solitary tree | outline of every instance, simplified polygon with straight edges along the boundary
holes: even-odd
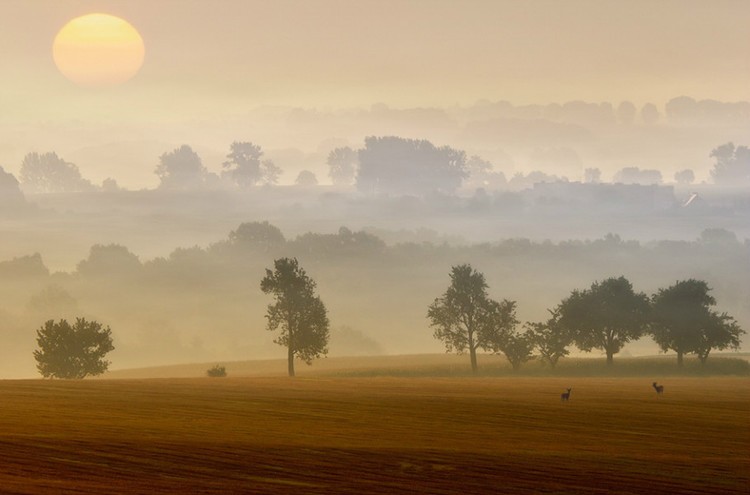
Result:
[[[264,293],[273,295],[277,302],[269,304],[266,317],[268,321],[267,330],[274,331],[281,327],[281,333],[274,342],[288,348],[288,372],[290,377],[295,376],[294,360],[297,356],[309,365],[315,358],[328,353],[327,345],[329,338],[329,322],[326,309],[319,297],[314,294],[316,284],[299,265],[296,258],[282,258],[274,261],[274,272],[266,268],[266,275],[261,282],[261,289]]]
[[[517,323],[514,312],[515,303],[510,301],[497,302],[489,298],[487,292],[488,287],[483,274],[475,270],[468,264],[453,266],[450,274],[451,284],[444,294],[438,298],[429,306],[427,315],[434,330],[434,337],[444,342],[447,352],[455,350],[460,354],[467,350],[469,351],[472,371],[475,375],[478,370],[476,352],[478,348],[498,350],[505,337]]]
[[[674,350],[677,354],[678,366],[683,367],[683,354],[695,352],[704,363],[712,348],[739,347],[739,337],[742,331],[733,319],[725,314],[719,314],[711,309],[717,302],[709,293],[710,289],[705,281],[691,279],[677,282],[668,288],[659,290],[652,298],[651,335],[663,351]]]
[[[270,160],[262,160],[263,152],[261,147],[250,142],[240,142],[234,141],[230,147],[230,153],[226,156],[227,160],[223,163],[223,167],[227,169],[222,174],[239,186],[245,188],[261,183],[268,184],[276,184],[279,176],[283,171]]]
[[[295,184],[299,186],[309,187],[312,186],[317,186],[318,182],[317,178],[314,173],[308,170],[301,170],[295,180]]]
[[[572,337],[570,333],[560,322],[560,315],[558,310],[550,311],[551,317],[545,322],[528,322],[526,325],[531,339],[539,353],[542,361],[548,363],[554,369],[559,359],[569,354],[568,346],[572,345]]]
[[[560,323],[572,333],[575,344],[584,351],[589,351],[594,348],[604,350],[607,357],[607,365],[613,365],[613,355],[620,351],[625,344],[642,336],[648,321],[649,301],[644,293],[635,293],[630,282],[623,276],[593,283],[590,289],[580,291],[576,290],[559,304]]]
[[[48,320],[37,332],[37,343],[39,347],[33,354],[37,362],[37,368],[44,377],[71,379],[79,379],[104,373],[108,368],[110,362],[104,360],[105,355],[114,349],[110,329],[95,321],[88,321],[83,318],[77,318],[75,323],[71,325],[64,319],[56,323],[52,320]]]
[[[183,145],[171,152],[162,154],[159,159],[159,163],[155,170],[156,175],[160,178],[160,184],[158,188],[172,190],[185,190],[204,188],[208,174],[198,154],[188,145]]]

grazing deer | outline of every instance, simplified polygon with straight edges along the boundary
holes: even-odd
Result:
[[[653,382],[652,385],[656,392],[658,397],[659,396],[662,395],[664,390],[664,386],[662,385],[657,385],[657,382]]]
[[[564,402],[569,400],[572,389],[573,388],[569,388],[566,390],[568,391],[561,394],[561,401],[563,401]]]

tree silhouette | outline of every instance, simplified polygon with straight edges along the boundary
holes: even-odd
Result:
[[[76,192],[94,190],[93,185],[88,181],[83,179],[77,166],[62,159],[54,152],[50,152],[41,154],[33,152],[27,154],[22,161],[20,172],[20,181],[24,188],[32,192],[37,193]]]
[[[532,357],[532,353],[535,346],[533,335],[528,330],[523,333],[512,331],[505,335],[499,349],[506,357],[511,364],[513,370],[517,371],[523,363],[529,361]]]
[[[453,192],[461,185],[463,179],[468,176],[465,153],[446,146],[438,148],[427,140],[413,140],[396,137],[376,137],[372,136],[365,139],[365,148],[359,151],[359,172],[357,178],[357,188],[361,191],[373,193],[406,194],[423,194],[436,191]]]
[[[453,266],[450,274],[451,284],[444,294],[438,298],[429,306],[427,316],[434,331],[434,337],[444,342],[448,353],[455,349],[459,354],[469,350],[472,371],[475,375],[478,371],[476,352],[478,348],[499,351],[507,336],[518,322],[515,318],[515,302],[505,300],[499,303],[489,298],[487,292],[488,287],[483,274],[475,270],[468,264]]]
[[[160,184],[158,188],[172,190],[184,190],[199,189],[205,186],[208,174],[198,154],[188,145],[183,145],[171,152],[162,154],[159,159],[159,163],[155,170],[156,175],[160,178]]]
[[[303,170],[299,172],[299,173],[295,181],[296,185],[307,187],[314,186],[318,184],[318,180],[314,173],[308,170]]]
[[[731,142],[715,148],[709,155],[716,160],[711,175],[715,183],[731,185],[744,184],[750,183],[750,148],[743,146],[736,147]]]
[[[572,333],[574,341],[579,348],[587,352],[595,348],[605,351],[608,365],[613,365],[613,355],[621,350],[625,344],[642,336],[648,322],[649,300],[645,294],[634,292],[631,283],[623,276],[616,278],[610,278],[600,282],[594,282],[590,289],[580,291],[576,290],[557,307],[560,317],[560,323]]]
[[[222,174],[240,187],[247,188],[262,182],[266,184],[276,184],[282,172],[283,171],[270,160],[262,160],[263,152],[261,147],[250,142],[240,142],[234,141],[230,147],[230,153],[226,156],[227,160],[222,165],[227,169]]]
[[[297,356],[309,365],[314,358],[327,354],[327,345],[329,337],[329,322],[326,309],[319,297],[314,294],[316,284],[299,265],[296,258],[281,258],[274,261],[274,272],[266,268],[266,275],[261,282],[261,289],[264,293],[273,295],[277,301],[267,307],[267,329],[274,332],[281,327],[281,334],[273,341],[288,348],[288,372],[290,377],[295,376],[294,360]]]
[[[37,367],[42,376],[46,377],[69,379],[80,379],[101,374],[107,370],[110,363],[104,360],[105,355],[114,349],[112,342],[111,331],[109,327],[104,328],[101,324],[95,321],[88,321],[83,318],[77,318],[75,324],[71,325],[64,319],[56,323],[52,320],[48,320],[37,332],[37,343],[39,347],[33,354],[37,362]]]
[[[651,335],[663,351],[672,350],[677,353],[678,366],[682,367],[684,353],[696,353],[704,364],[712,348],[724,349],[730,347],[735,348],[739,347],[739,336],[743,332],[732,318],[725,314],[719,314],[711,309],[717,302],[709,293],[710,289],[705,281],[692,279],[680,281],[665,289],[660,289],[652,298]]]
[[[545,322],[527,323],[527,328],[530,333],[530,336],[543,361],[549,363],[553,369],[560,358],[569,355],[568,346],[572,345],[572,337],[569,331],[560,323],[560,315],[558,310],[551,311],[551,317]]]

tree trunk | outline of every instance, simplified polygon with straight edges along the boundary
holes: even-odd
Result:
[[[471,362],[472,372],[474,375],[478,374],[478,368],[477,361],[476,350],[472,345],[470,348],[470,356]]]
[[[683,361],[683,352],[680,350],[678,350],[677,353],[677,363],[678,367],[682,368],[684,364]]]
[[[607,350],[606,353],[607,359],[606,364],[607,362],[607,366],[613,366],[613,352],[609,350]]]
[[[295,375],[294,364],[294,352],[292,347],[291,344],[288,348],[288,371],[289,377],[294,377]]]

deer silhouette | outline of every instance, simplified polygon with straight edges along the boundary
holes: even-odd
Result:
[[[656,392],[658,397],[659,396],[662,395],[664,390],[664,386],[662,385],[658,385],[657,382],[653,382],[652,385]]]
[[[561,401],[567,401],[569,400],[572,389],[573,388],[569,388],[566,390],[568,391],[561,394]]]

